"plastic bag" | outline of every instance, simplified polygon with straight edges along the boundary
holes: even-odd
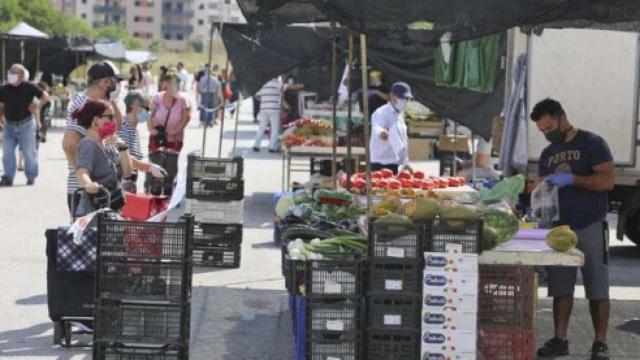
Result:
[[[519,194],[523,192],[525,184],[525,179],[523,175],[520,174],[506,179],[499,182],[493,187],[491,189],[483,188],[479,190],[479,200],[485,204],[490,204],[502,201],[507,201],[512,207],[517,203]]]
[[[484,218],[484,225],[492,228],[498,236],[497,243],[503,243],[512,239],[519,230],[519,219],[513,212],[510,206],[505,200],[499,203],[490,205],[482,209],[482,213]]]
[[[531,206],[534,216],[540,219],[540,227],[545,228],[552,227],[554,222],[559,221],[559,210],[558,189],[556,186],[552,185],[545,181],[543,181],[536,186],[532,193],[531,200]]]

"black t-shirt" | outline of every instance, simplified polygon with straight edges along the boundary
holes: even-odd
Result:
[[[541,155],[539,165],[539,174],[542,178],[555,173],[569,173],[580,176],[586,176],[594,174],[593,167],[613,160],[610,150],[606,142],[599,135],[579,129],[574,139],[570,143],[552,144],[544,149]],[[591,191],[573,186],[568,186],[559,190],[560,224],[570,226],[574,229],[582,229],[594,222],[605,219],[608,206],[607,192]]]
[[[27,82],[22,82],[19,86],[15,86],[8,84],[0,87],[0,103],[4,103],[5,115],[7,121],[17,122],[25,119],[32,115],[28,109],[34,98],[40,98],[44,93],[36,86]]]
[[[376,110],[386,104],[388,101],[381,97],[375,93],[376,91],[387,94],[389,91],[387,87],[384,84],[376,86],[369,86],[368,97],[369,111],[369,115],[373,114]],[[361,112],[363,109],[363,105],[361,100],[360,102],[360,106]]]

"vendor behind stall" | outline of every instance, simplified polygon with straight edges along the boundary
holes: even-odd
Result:
[[[409,165],[408,150],[408,139],[404,113],[408,102],[412,97],[411,88],[405,83],[399,82],[392,85],[389,102],[374,112],[371,117],[372,129],[370,141],[370,151],[371,167],[372,171],[376,171],[386,168],[392,170],[396,174],[401,170],[406,170],[413,171]]]
[[[606,142],[599,136],[590,132],[574,128],[569,121],[560,103],[551,99],[545,99],[535,105],[530,117],[551,144],[544,149],[539,160],[539,176],[559,188],[558,198],[560,213],[559,225],[569,225],[579,238],[577,248],[585,254],[585,262],[581,270],[586,294],[595,331],[595,338],[591,351],[591,360],[605,360],[610,358],[606,341],[610,310],[609,289],[608,246],[605,235],[606,231],[605,220],[608,205],[607,192],[614,188],[614,165],[610,150]],[[575,268],[561,267],[549,267],[549,295],[553,297],[553,304],[555,335],[538,350],[538,358],[553,358],[569,354],[567,331],[573,303],[577,272]]]
[[[459,171],[457,175],[471,180],[474,177],[479,179],[498,180],[500,175],[491,167],[490,159],[491,160],[492,143],[479,136],[476,137],[477,143],[475,147],[475,154],[472,155],[472,159],[468,160],[459,160],[458,165]],[[474,160],[475,162],[475,171],[474,168]]]

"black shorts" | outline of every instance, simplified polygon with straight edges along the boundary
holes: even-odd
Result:
[[[371,163],[371,170],[374,171],[378,171],[383,169],[387,169],[392,170],[394,174],[398,175],[399,165],[395,164],[385,164],[375,163]]]

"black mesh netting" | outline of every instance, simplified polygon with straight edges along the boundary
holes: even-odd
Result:
[[[255,93],[264,83],[275,76],[292,71],[297,74],[296,78],[310,91],[317,91],[329,97],[331,82],[331,40],[329,29],[325,27],[292,26],[261,32],[258,38],[251,38],[249,26],[237,25],[229,25],[223,32],[223,39],[242,90],[247,95]],[[394,39],[379,36],[369,37],[368,48],[369,65],[382,71],[387,82],[404,81],[409,84],[416,99],[438,113],[471,128],[475,132],[487,138],[491,136],[492,119],[502,111],[504,92],[504,69],[497,69],[495,87],[492,93],[485,93],[435,86],[434,53],[437,47],[411,42],[400,42]],[[343,60],[347,43],[344,28],[338,35],[341,51],[341,58]],[[502,35],[500,45],[500,55],[506,52],[506,37]],[[356,42],[356,59],[359,46]],[[354,88],[359,88],[359,84],[354,84]],[[342,65],[338,72],[342,73]]]
[[[429,0],[238,0],[241,8],[248,21],[254,28],[283,26],[287,24],[323,21],[336,21],[352,29],[370,34],[389,36],[427,43],[434,43],[446,32],[451,32],[453,40],[468,39],[501,32],[512,27],[524,25],[533,26],[549,23],[556,24],[550,26],[583,27],[592,24],[599,28],[605,28],[603,24],[626,22],[635,22],[640,16],[640,1],[632,0]]]

